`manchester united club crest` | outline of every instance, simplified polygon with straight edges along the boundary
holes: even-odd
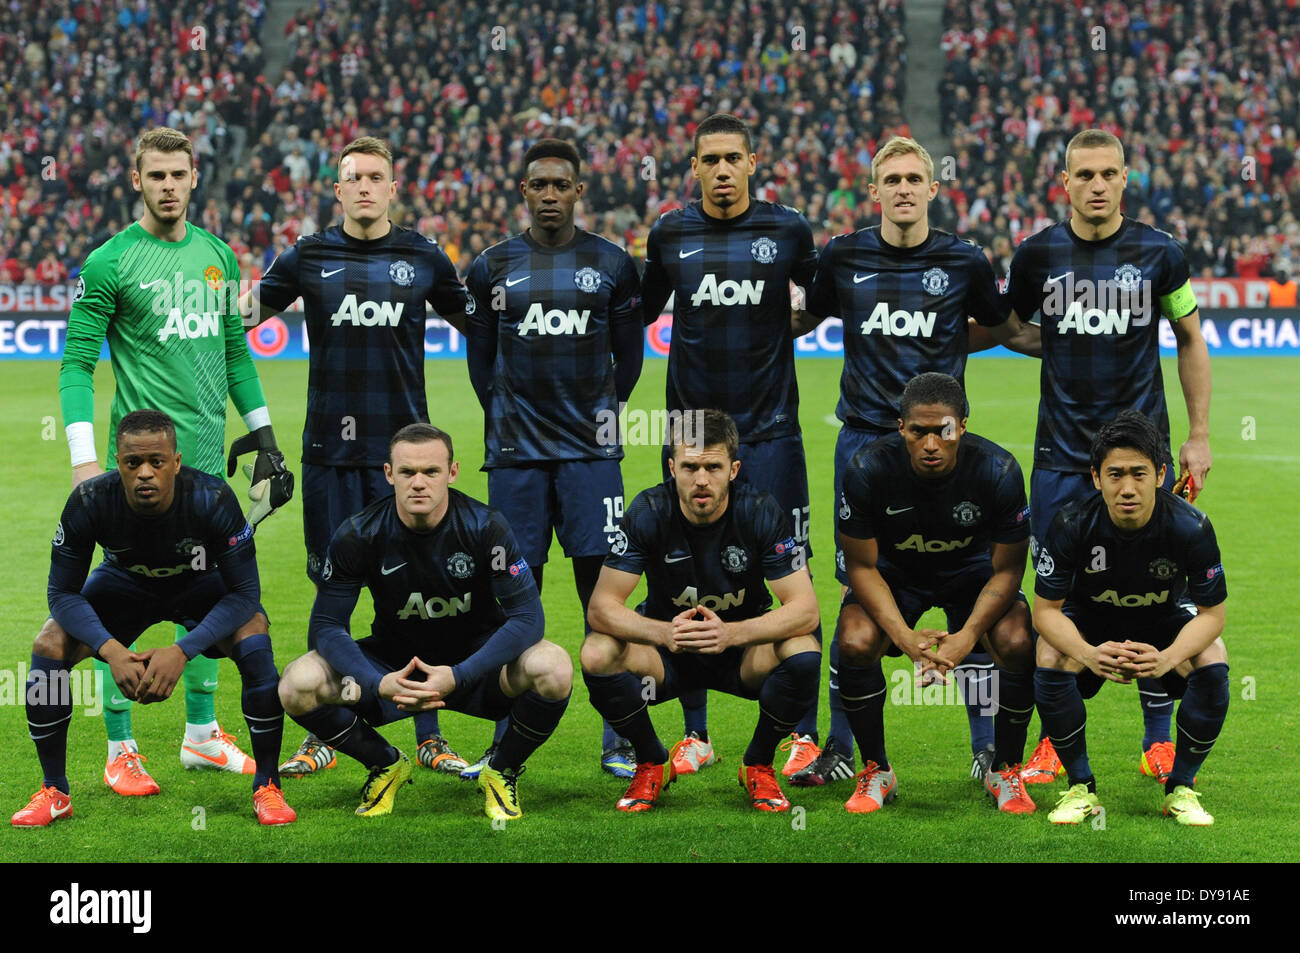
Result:
[[[1177,574],[1178,568],[1177,564],[1173,561],[1164,557],[1159,557],[1151,562],[1148,567],[1148,573],[1157,580],[1163,581],[1167,581],[1173,578]]]
[[[948,274],[941,268],[935,267],[928,270],[923,274],[921,284],[925,293],[934,296],[942,295],[947,292],[950,280]]]
[[[728,546],[722,551],[721,560],[724,569],[730,573],[742,573],[748,568],[748,556],[744,549],[736,546]]]
[[[187,556],[191,556],[195,555],[195,550],[202,545],[202,539],[187,537],[180,540],[175,546],[175,551],[178,555]]]
[[[1142,279],[1141,270],[1133,265],[1127,263],[1117,268],[1114,273],[1114,282],[1117,288],[1126,292],[1134,292],[1138,290]]]
[[[592,267],[588,266],[577,270],[574,274],[574,282],[579,291],[590,294],[596,293],[601,287],[601,276],[599,271]]]
[[[398,285],[405,287],[409,287],[413,282],[415,275],[415,269],[411,264],[404,260],[399,260],[390,264],[389,273],[391,280]]]
[[[769,264],[776,260],[778,247],[775,241],[767,237],[761,237],[751,242],[751,254],[755,261],[764,264]]]
[[[982,514],[981,508],[971,501],[963,501],[954,506],[952,513],[954,521],[962,527],[972,527],[978,522]]]
[[[462,552],[452,555],[447,562],[447,569],[450,574],[459,579],[466,579],[472,576],[475,570],[475,563],[471,556]]]

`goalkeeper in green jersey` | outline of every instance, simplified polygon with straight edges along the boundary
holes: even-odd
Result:
[[[74,486],[103,473],[95,446],[93,374],[103,341],[107,338],[116,388],[112,401],[108,461],[115,459],[115,434],[120,418],[137,409],[159,409],[174,418],[183,464],[219,476],[223,464],[227,392],[250,431],[230,448],[229,476],[238,454],[256,449],[257,456],[251,472],[249,524],[254,525],[290,498],[294,480],[277,448],[258,375],[251,359],[237,305],[239,266],[230,246],[185,219],[196,177],[192,144],[182,132],[160,126],[140,136],[131,181],[145,203],[143,217],[90,253],[81,271],[71,311],[59,380],[61,407],[71,453]],[[218,678],[218,661],[198,654],[184,667],[186,730],[179,757],[186,768],[211,768],[252,775],[255,764],[217,724],[213,700]],[[157,794],[159,786],[145,770],[131,730],[131,703],[116,687],[106,663],[96,657],[95,665],[109,691],[103,707],[109,745],[104,780],[119,795]],[[177,553],[189,560],[206,558],[201,551]]]

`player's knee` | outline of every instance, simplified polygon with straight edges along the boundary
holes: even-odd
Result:
[[[589,674],[604,675],[614,674],[622,670],[620,666],[623,654],[624,643],[608,635],[593,632],[586,636],[580,652],[580,662],[582,671]]]
[[[855,665],[870,664],[878,659],[882,646],[882,632],[863,614],[856,619],[852,619],[848,616],[842,617],[837,636],[840,659],[844,664]]]
[[[233,642],[238,643],[253,635],[269,633],[269,621],[266,615],[260,611],[256,611],[250,619],[236,630],[233,636]]]
[[[33,645],[33,654],[41,657],[66,661],[67,656],[71,647],[71,640],[59,624],[52,618],[48,618],[34,640]]]
[[[533,690],[545,698],[556,700],[568,697],[572,690],[573,672],[572,662],[566,650],[553,643],[543,642],[535,646],[537,650],[529,665]]]
[[[1046,639],[1040,637],[1037,642],[1035,650],[1035,664],[1037,668],[1056,669],[1064,669],[1066,665],[1066,656],[1059,652],[1048,643]]]
[[[1034,668],[1036,656],[1034,642],[1028,626],[1011,623],[1005,621],[997,626],[992,633],[993,648],[999,665],[1012,672],[1029,672]]]
[[[278,687],[278,693],[283,710],[290,716],[304,714],[320,706],[319,695],[323,682],[319,668],[305,656],[293,661],[286,667],[281,675]]]

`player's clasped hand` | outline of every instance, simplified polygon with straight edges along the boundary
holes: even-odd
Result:
[[[415,712],[445,707],[445,699],[455,688],[455,681],[449,666],[431,666],[413,657],[402,670],[389,673],[382,678],[378,688],[379,694],[394,703],[400,710]],[[422,680],[414,680],[410,677],[417,669],[427,676]]]
[[[1095,651],[1083,660],[1089,669],[1095,674],[1106,679],[1128,685],[1135,674],[1131,664],[1138,655],[1130,648],[1134,643],[1127,642],[1123,643],[1107,641],[1095,647]]]
[[[970,651],[972,645],[957,637],[961,633],[950,633],[942,630],[924,629],[917,632],[922,637],[919,646],[925,654],[919,659],[921,682],[922,686],[937,682],[947,685],[949,681],[944,671],[952,671]]]
[[[1126,640],[1122,646],[1131,653],[1131,660],[1122,669],[1133,678],[1151,678],[1158,679],[1174,667],[1165,654],[1150,644]]]
[[[675,616],[672,621],[672,651],[704,654],[720,654],[729,647],[726,623],[713,611],[703,606],[696,606]]]
[[[147,667],[144,657],[127,649],[112,639],[101,648],[101,657],[109,664],[111,676],[125,698],[135,700]],[[109,647],[115,645],[115,650]]]
[[[152,649],[138,656],[147,662],[147,667],[143,675],[136,700],[145,704],[168,699],[181,677],[188,660],[183,650],[175,644],[163,647]]]
[[[940,630],[923,629],[909,631],[898,644],[900,649],[914,662],[921,663],[923,681],[927,682],[936,677],[946,683],[942,673],[955,667],[956,663],[944,657],[935,647],[948,637],[948,633]],[[935,672],[933,676],[926,673]]]

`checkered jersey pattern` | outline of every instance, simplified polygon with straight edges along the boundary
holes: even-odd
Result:
[[[281,311],[301,295],[310,346],[308,396],[302,460],[306,463],[341,466],[381,466],[387,459],[389,438],[404,425],[429,421],[424,380],[426,301],[441,315],[457,315],[465,310],[465,292],[453,266],[435,240],[395,225],[385,237],[369,241],[352,238],[338,225],[299,240],[277,258],[262,279],[256,295],[263,305]]]
[[[838,316],[843,322],[844,363],[836,417],[852,427],[872,431],[891,431],[897,427],[898,403],[907,381],[923,372],[941,372],[963,381],[968,349],[968,315],[989,328],[1004,323],[1006,315],[991,266],[979,246],[932,227],[925,243],[913,248],[898,248],[883,241],[878,226],[833,238],[821,252],[809,295],[808,310],[819,317]]]
[[[751,199],[750,207],[734,220],[716,220],[705,214],[699,202],[664,214],[652,228],[647,241],[642,290],[646,323],[656,320],[670,295],[674,295],[672,336],[667,375],[666,401],[669,412],[716,407],[733,416],[742,442],[749,443],[800,433],[791,319],[790,282],[807,289],[817,261],[811,230],[801,213],[786,206]]]
[[[469,295],[467,334],[493,355],[493,381],[485,417],[485,469],[539,462],[623,458],[614,421],[619,413],[611,354],[614,331],[621,326],[640,326],[640,279],[627,252],[605,239],[579,229],[572,243],[556,248],[541,245],[525,232],[490,247],[475,260],[466,279]]]
[[[1009,305],[1023,321],[1041,315],[1042,343],[1041,391],[1034,456],[1034,468],[1072,472],[1089,471],[1088,449],[1100,426],[1127,409],[1137,409],[1150,418],[1167,440],[1170,429],[1158,348],[1159,299],[1180,289],[1189,281],[1189,269],[1182,249],[1170,234],[1126,218],[1116,233],[1101,241],[1087,241],[1076,236],[1065,221],[1052,226],[1022,242],[1013,256],[1008,282]],[[1191,311],[1169,316],[1179,320]]]

